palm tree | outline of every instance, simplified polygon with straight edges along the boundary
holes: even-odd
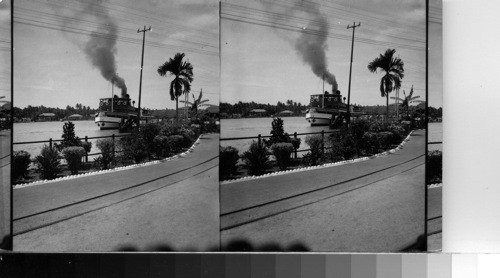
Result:
[[[181,102],[191,106],[191,111],[195,111],[196,117],[197,119],[198,117],[198,112],[199,108],[209,105],[205,103],[209,101],[210,100],[206,99],[202,100],[202,88],[197,99],[195,98],[194,94],[192,94],[193,100],[193,102],[185,101],[179,101]]]
[[[190,84],[193,80],[193,67],[191,63],[183,60],[185,53],[176,53],[173,59],[171,58],[158,68],[158,72],[160,76],[166,76],[168,72],[172,76],[176,77],[171,81],[170,86],[170,94],[171,100],[176,100],[176,118],[177,124],[179,119],[178,110],[178,98],[184,93],[188,94],[190,91]]]
[[[404,76],[404,64],[402,60],[398,57],[393,57],[396,50],[394,49],[387,49],[385,53],[376,58],[368,64],[368,69],[372,72],[377,72],[378,68],[385,72],[385,75],[381,79],[380,88],[381,96],[386,97],[387,109],[387,121],[389,116],[389,93],[395,89],[399,89],[401,86],[401,80]]]
[[[391,99],[394,99],[402,103],[401,107],[405,109],[407,113],[407,117],[409,117],[409,107],[411,103],[420,103],[425,101],[420,100],[416,100],[421,97],[419,96],[417,96],[413,97],[414,90],[413,89],[413,84],[410,91],[410,92],[408,96],[406,95],[404,90],[403,89],[404,98],[405,99],[403,99],[396,97],[391,97]]]

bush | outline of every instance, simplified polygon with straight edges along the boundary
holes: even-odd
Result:
[[[92,146],[92,142],[82,142],[81,146],[83,147],[86,153],[90,153]]]
[[[309,145],[310,149],[310,151],[306,155],[306,159],[309,165],[317,165],[319,162],[323,157],[324,153],[323,146],[324,146],[323,137],[320,135],[310,135],[306,137],[305,142]]]
[[[170,135],[172,136],[168,136],[168,143],[170,147],[171,153],[176,154],[181,152],[184,140],[184,137],[180,135]]]
[[[283,121],[281,118],[278,117],[273,119],[272,124],[271,136],[269,140],[264,140],[265,143],[268,147],[274,144],[284,142],[290,142],[290,138],[288,134],[284,132]]]
[[[76,146],[81,146],[81,142],[80,138],[76,136],[74,123],[70,121],[67,122],[63,124],[63,132],[62,137],[63,139],[60,144],[55,144],[55,147],[60,151],[65,148],[67,147]]]
[[[12,177],[14,181],[18,180],[20,178],[26,178],[29,172],[29,167],[31,163],[31,157],[29,153],[21,150],[22,151],[15,151],[13,152],[12,161]]]
[[[392,140],[392,144],[393,144],[397,145],[401,143],[405,136],[405,130],[401,125],[395,124],[393,124],[389,126],[389,131],[392,132],[393,135]]]
[[[392,132],[386,131],[381,132],[377,133],[377,138],[380,147],[386,150],[390,148],[392,146],[393,136]]]
[[[438,150],[434,150],[436,151],[429,151],[427,156],[426,171],[426,183],[428,184],[437,183],[441,183],[442,181],[442,152]]]
[[[126,159],[134,161],[137,164],[143,161],[147,158],[148,154],[144,147],[144,143],[142,139],[136,134],[131,134],[131,135],[124,137],[119,140],[123,156]]]
[[[78,174],[78,172],[81,166],[82,157],[85,155],[85,149],[82,147],[78,147],[74,146],[72,147],[68,147],[63,149],[62,152],[64,157],[68,164],[69,169],[73,175]]]
[[[376,154],[378,151],[379,147],[379,143],[377,135],[377,133],[369,131],[370,132],[365,132],[362,139],[362,147],[366,154]]]
[[[291,154],[294,150],[294,146],[290,143],[276,143],[271,146],[271,149],[275,157],[280,170],[286,170],[290,163],[290,156]]]
[[[291,138],[290,142],[292,143],[293,147],[295,150],[300,148],[301,142],[301,138]]]
[[[153,151],[158,159],[168,156],[170,152],[170,148],[169,141],[168,137],[163,135],[158,135],[153,139],[153,143],[154,147]]]
[[[376,133],[384,131],[387,131],[389,127],[389,124],[385,121],[375,120],[377,121],[373,121],[370,125],[369,131]]]
[[[256,141],[252,141],[249,150],[243,153],[243,158],[248,169],[250,175],[261,175],[265,173],[270,167],[269,160],[269,152],[264,144],[260,144]]]
[[[180,126],[177,125],[165,124],[161,126],[160,129],[159,135],[168,136],[179,134]]]
[[[39,172],[42,179],[52,179],[56,178],[61,171],[60,164],[60,156],[58,151],[54,148],[49,147],[48,145],[44,145],[41,151],[40,155],[36,156],[34,161],[37,167],[37,172]]]
[[[144,144],[145,151],[146,151],[148,156],[150,157],[153,152],[155,147],[153,142],[155,137],[160,133],[160,129],[161,129],[159,125],[155,123],[151,123],[143,125],[140,128],[140,136]]]
[[[219,173],[221,178],[224,179],[236,173],[237,171],[237,164],[239,159],[238,150],[233,147],[229,146],[227,147],[221,147],[220,149],[219,166]]]
[[[96,165],[97,165],[99,169],[109,169],[115,158],[114,151],[114,143],[112,139],[99,139],[96,144],[98,148],[99,148],[101,152],[101,156],[95,159],[94,161]]]
[[[187,148],[191,147],[193,143],[196,139],[196,134],[191,130],[186,128],[182,128],[180,131],[179,135],[181,135],[183,139],[181,145],[182,148]]]

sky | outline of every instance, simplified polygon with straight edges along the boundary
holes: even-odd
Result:
[[[323,93],[322,75],[314,73],[312,65],[318,70],[318,56],[310,54],[324,52],[325,57],[323,67],[336,77],[338,88],[345,97],[347,97],[351,48],[352,29],[347,29],[348,25],[361,22],[361,26],[355,29],[351,90],[351,103],[363,105],[385,105],[386,101],[381,95],[379,90],[380,80],[383,75],[380,71],[372,74],[367,68],[368,63],[390,48],[396,49],[395,55],[403,59],[405,72],[399,96],[403,96],[403,89],[408,94],[412,85],[414,86],[414,96],[420,96],[420,100],[425,100],[426,11],[425,0],[340,0],[330,1],[312,0],[308,1],[266,0],[256,2],[233,0],[227,0],[222,2],[221,20],[221,102],[235,103],[239,101],[275,104],[279,101],[284,102],[288,99],[308,105],[310,95]],[[434,61],[428,65],[434,69],[429,71],[429,104],[438,107],[442,106],[442,82],[441,3],[431,0],[430,8],[429,41],[431,53],[429,59]],[[331,90],[331,85],[325,85],[325,89]],[[313,47],[307,49],[302,42]],[[319,42],[319,46],[310,42]]]
[[[11,24],[10,1],[1,1],[0,4],[0,97],[6,97],[1,100],[11,100],[11,31]]]
[[[145,108],[156,109],[175,108],[175,101],[171,101],[169,95],[169,87],[172,77],[161,77],[157,72],[157,68],[178,52],[185,53],[185,57],[193,66],[194,80],[191,85],[191,92],[198,96],[199,91],[203,89],[203,98],[209,100],[209,104],[219,104],[219,5],[217,0],[198,0],[170,1],[150,0],[146,1],[124,0],[16,0],[14,4],[14,89],[14,106],[22,108],[28,106],[65,107],[79,103],[96,109],[100,98],[111,97],[111,82],[104,78],[116,74],[124,80],[132,100],[138,101],[142,42],[143,35],[136,30],[151,26],[153,31],[145,33],[145,42],[141,106]],[[115,69],[109,71],[113,58],[87,55],[91,53],[101,53],[90,50],[89,45],[107,46],[115,61]],[[114,93],[120,95],[120,89],[115,88]],[[102,71],[97,65],[105,67]]]

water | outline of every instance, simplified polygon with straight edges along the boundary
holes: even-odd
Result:
[[[14,123],[14,142],[39,141],[48,141],[51,137],[53,140],[62,139],[62,135],[64,122],[32,122],[28,123]],[[93,121],[72,121],[75,125],[75,134],[82,139],[86,136],[90,137],[103,136],[109,136],[113,134],[118,135],[118,130],[100,130],[98,126]],[[14,151],[20,150],[24,150],[30,153],[32,157],[39,154],[44,144],[49,144],[48,143],[24,144],[19,145],[15,144],[13,147]],[[99,152],[99,151],[95,144],[98,139],[89,139],[89,141],[93,143],[91,153]]]
[[[260,134],[264,136],[270,135],[272,118],[247,118],[243,119],[221,119],[221,138],[258,136],[256,135]],[[317,132],[321,132],[321,130],[329,131],[329,126],[317,126],[311,127],[304,117],[283,117],[285,133],[293,134],[295,132],[300,133]],[[442,142],[442,123],[429,123],[429,142]],[[240,154],[247,150],[251,143],[252,139],[247,140],[241,140],[221,141],[221,146],[232,146],[239,150]],[[429,150],[442,150],[442,144],[436,144],[434,145],[429,145]],[[308,147],[305,141],[305,136],[297,136],[302,139],[300,149],[307,149]]]
[[[259,133],[263,136],[269,136],[271,131],[273,118],[246,118],[242,119],[221,119],[221,138],[247,137],[252,136],[258,136]],[[323,130],[330,131],[329,126],[317,126],[311,127],[309,123],[305,119],[305,117],[283,117],[284,127],[285,132],[292,134],[295,132],[299,133],[320,132]],[[252,139],[247,140],[239,140],[221,141],[221,146],[232,146],[239,150],[240,154],[249,149]],[[301,145],[299,149],[307,149],[308,147],[305,141],[306,134],[297,138],[301,138]]]
[[[429,134],[428,138],[428,142],[442,142],[443,140],[443,127],[442,123],[438,122],[440,123],[429,123],[428,126],[428,130]],[[442,151],[442,144],[432,144],[427,146],[429,151],[435,150],[439,150]]]

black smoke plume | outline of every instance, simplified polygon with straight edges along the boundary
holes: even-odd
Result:
[[[115,56],[117,52],[116,46],[118,31],[118,27],[110,15],[106,7],[103,4],[107,1],[99,0],[81,0],[79,1],[82,5],[82,9],[77,13],[73,17],[75,21],[68,21],[63,25],[63,29],[70,28],[70,24],[81,19],[83,20],[88,17],[94,17],[98,22],[98,27],[90,34],[90,38],[84,45],[83,49],[87,58],[92,65],[99,70],[101,74],[107,81],[111,82],[116,86],[121,89],[121,93],[122,97],[125,97],[127,93],[127,87],[123,78],[119,76],[118,77]]]
[[[335,76],[328,70],[328,64],[326,60],[326,50],[328,49],[327,40],[327,36],[329,32],[329,27],[327,19],[321,15],[319,9],[315,8],[312,12],[313,16],[314,16],[306,29],[301,34],[295,43],[295,49],[304,62],[310,66],[314,74],[319,77],[324,79],[327,82],[333,86],[335,91],[337,88],[337,84]],[[320,30],[316,30],[315,26],[318,26]],[[308,14],[311,14],[310,9]]]

